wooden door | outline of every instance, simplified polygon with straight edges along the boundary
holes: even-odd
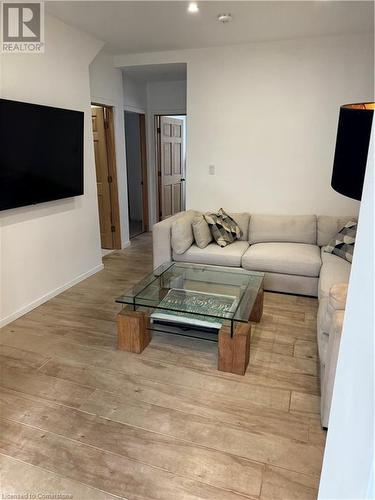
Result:
[[[113,227],[112,223],[111,202],[110,179],[109,170],[107,148],[107,140],[105,130],[104,108],[100,107],[92,107],[92,122],[94,145],[97,185],[97,190],[99,214],[101,245],[104,249],[114,249]]]
[[[184,121],[180,119],[163,116],[160,119],[160,197],[161,219],[164,219],[182,210],[182,204],[184,183],[183,172],[184,167],[183,164],[183,131]]]

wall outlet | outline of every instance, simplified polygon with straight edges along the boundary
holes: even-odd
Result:
[[[209,165],[209,175],[215,175],[215,165],[211,164],[213,165]]]

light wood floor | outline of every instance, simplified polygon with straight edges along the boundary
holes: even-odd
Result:
[[[244,377],[216,371],[216,344],[155,334],[151,343],[141,355],[116,351],[116,333],[115,316],[119,309],[114,299],[151,269],[151,235],[143,235],[133,240],[130,249],[113,253],[104,258],[105,269],[7,326],[1,332],[1,421],[0,458],[3,493],[62,493],[73,496],[74,500],[108,500],[120,497],[130,500],[191,500],[292,499],[299,500],[316,498],[325,439],[319,423],[319,390],[315,333],[317,301],[314,299],[266,293],[263,321],[253,329],[250,364]]]

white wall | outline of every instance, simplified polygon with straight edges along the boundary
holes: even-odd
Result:
[[[358,209],[357,203],[334,192],[330,187],[330,183],[339,108],[342,103],[373,99],[373,38],[369,35],[349,35],[229,46],[225,47],[115,56],[116,66],[187,62],[187,112],[189,121],[187,147],[187,207],[205,210],[223,206],[232,210],[248,210],[252,212],[350,214]],[[210,176],[207,169],[210,164],[216,165],[216,176]]]
[[[118,189],[122,248],[129,245],[128,204],[126,164],[124,128],[124,103],[122,73],[119,69],[114,67],[112,56],[102,51],[101,51],[90,65],[90,79],[91,101],[95,103],[113,106],[114,114],[114,125]]]
[[[141,113],[145,113],[147,108],[147,99],[146,82],[140,82],[132,78],[127,75],[123,75],[123,84],[124,106],[126,110]]]
[[[187,85],[186,81],[160,81],[158,82],[149,82],[147,85],[147,105],[148,111],[154,114],[186,114],[186,101]]]
[[[375,192],[374,185],[375,126],[373,132],[360,211],[359,222],[349,288],[334,389],[330,419],[319,492],[319,500],[345,499],[374,499],[375,495],[373,478],[374,456],[374,280],[374,196]]]
[[[39,55],[1,55],[1,96],[5,98],[85,111],[84,152],[84,196],[0,212],[1,261],[0,266],[0,325],[7,323],[74,283],[102,268],[101,257],[91,119],[88,66],[103,44],[53,18],[46,15],[45,35],[46,39],[46,53]]]

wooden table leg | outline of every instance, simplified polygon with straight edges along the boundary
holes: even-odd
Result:
[[[232,337],[230,327],[225,326],[220,329],[218,339],[218,370],[232,373],[240,375],[244,375],[249,362],[251,325],[249,323],[245,324],[242,323],[238,325]]]
[[[255,302],[251,313],[249,319],[249,321],[256,322],[260,322],[263,312],[264,291],[261,289],[259,291]]]
[[[118,342],[117,346],[119,350],[122,350],[135,353],[141,353],[149,343],[151,339],[151,332],[148,328],[149,324],[149,318],[147,313],[142,311],[134,311],[131,307],[127,306],[117,315],[117,320]]]

